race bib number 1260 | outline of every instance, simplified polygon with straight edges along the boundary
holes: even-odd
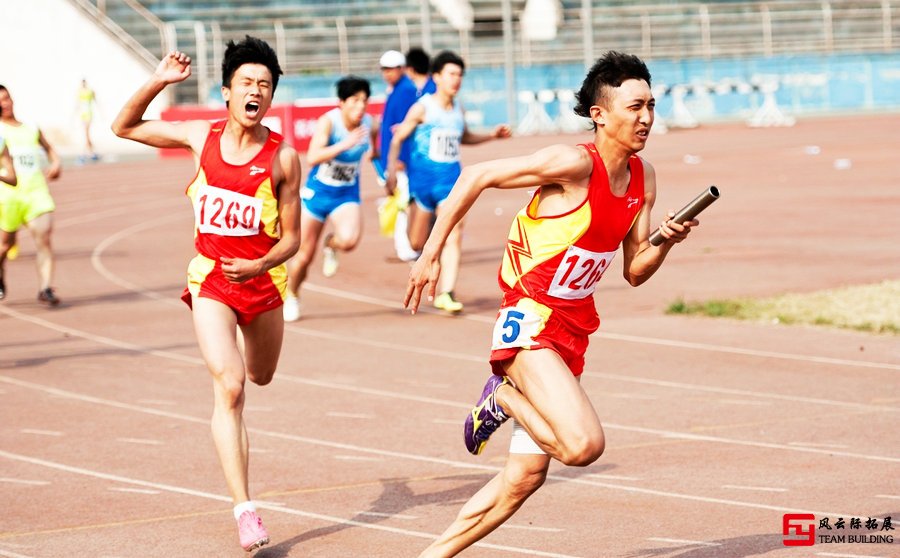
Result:
[[[213,186],[202,185],[197,193],[194,205],[196,228],[202,233],[226,236],[250,236],[258,234],[262,208],[262,200],[257,198]]]
[[[585,298],[593,293],[598,282],[614,257],[616,251],[606,252],[594,252],[571,245],[565,254],[555,274],[551,285],[547,292],[552,296],[559,298],[572,300]]]

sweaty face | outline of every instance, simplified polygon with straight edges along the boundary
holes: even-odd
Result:
[[[344,100],[340,101],[339,106],[342,113],[348,122],[354,125],[359,125],[361,122],[366,110],[368,102],[368,97],[364,91],[360,91]]]
[[[243,64],[235,72],[232,77],[230,87],[222,89],[223,98],[228,102],[229,112],[231,116],[246,126],[254,125],[260,122],[271,105],[274,90],[272,76],[268,68],[261,64]]]
[[[438,89],[442,90],[451,95],[456,95],[461,87],[463,76],[463,69],[457,64],[448,63],[444,65],[440,72],[433,74],[433,78]]]
[[[605,135],[610,138],[614,139],[630,150],[637,152],[644,148],[654,120],[655,100],[648,84],[643,80],[631,79],[622,83],[619,87],[610,89],[609,93],[609,107],[601,108],[600,116]]]

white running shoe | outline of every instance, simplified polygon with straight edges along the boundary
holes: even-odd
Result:
[[[339,264],[336,250],[326,246],[323,249],[323,268],[322,272],[324,276],[329,278],[334,276],[338,269]]]
[[[289,293],[288,294],[284,301],[283,308],[283,317],[286,322],[290,322],[299,321],[301,314],[301,307],[299,298]]]

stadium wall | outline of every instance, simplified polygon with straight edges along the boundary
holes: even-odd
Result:
[[[3,41],[7,47],[0,64],[0,82],[8,88],[13,98],[17,117],[21,120],[38,124],[50,142],[65,156],[80,154],[83,144],[82,126],[76,112],[76,94],[82,79],[86,79],[96,94],[98,102],[92,127],[92,140],[100,154],[149,152],[149,148],[117,138],[110,130],[111,121],[137,87],[148,79],[152,70],[121,46],[66,0],[0,0],[0,11],[3,15]],[[154,101],[147,113],[155,119],[169,102],[162,97]]]
[[[684,102],[700,123],[748,118],[762,105],[763,95],[758,91],[702,94],[702,85],[711,86],[728,82],[755,83],[774,80],[778,86],[776,98],[783,111],[794,116],[838,114],[884,110],[900,111],[900,52],[880,54],[845,54],[670,60],[652,60],[648,62],[655,86],[688,85],[690,91]],[[488,126],[507,121],[504,74],[496,68],[474,68],[467,71],[461,97],[471,124]],[[516,69],[517,90],[524,91],[578,89],[585,74],[582,64],[555,65],[520,67]],[[284,78],[278,86],[284,97],[297,99],[333,96],[333,84],[340,76],[293,76]],[[665,119],[672,114],[671,97],[657,93],[659,116]],[[379,75],[374,73],[364,76],[372,81],[373,94],[384,94],[384,85]],[[549,117],[557,118],[560,108],[560,102],[556,100],[546,106]],[[527,106],[519,103],[518,118],[526,114]],[[210,99],[221,98],[217,89],[210,92]]]

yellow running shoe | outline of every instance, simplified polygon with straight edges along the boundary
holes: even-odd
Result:
[[[17,244],[14,244],[8,251],[7,255],[7,259],[12,260],[14,260],[18,257],[19,253],[19,249]]]
[[[464,307],[463,304],[455,299],[452,292],[445,292],[436,297],[433,302],[433,306],[437,309],[452,313],[458,313],[462,311]]]

